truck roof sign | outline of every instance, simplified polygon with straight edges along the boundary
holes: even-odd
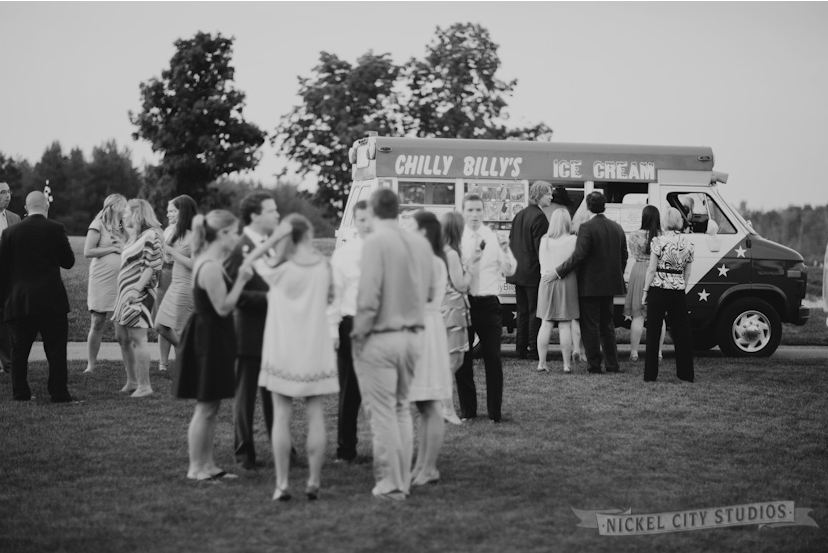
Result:
[[[509,180],[612,181],[653,182],[657,181],[657,171],[662,169],[708,171],[713,167],[712,149],[707,147],[638,146],[515,141],[370,137],[356,142],[357,153],[364,148],[375,152],[375,162],[365,167],[354,166],[354,178],[367,178],[380,177],[473,179],[492,178]]]

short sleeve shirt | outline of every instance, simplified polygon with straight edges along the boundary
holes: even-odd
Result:
[[[655,237],[651,242],[651,252],[655,254],[657,258],[656,273],[650,286],[671,290],[685,290],[686,284],[684,277],[684,271],[686,266],[694,260],[694,246],[686,235],[674,231]]]

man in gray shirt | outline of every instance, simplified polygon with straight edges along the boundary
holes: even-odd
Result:
[[[365,238],[361,263],[361,273],[357,296],[357,308],[353,323],[352,340],[356,374],[373,435],[373,456],[376,484],[371,492],[378,498],[404,500],[409,492],[411,462],[413,447],[413,428],[408,398],[409,386],[418,357],[424,323],[424,309],[430,294],[432,263],[431,247],[422,235],[402,230],[398,224],[399,202],[397,195],[389,189],[380,189],[371,194],[370,205],[375,217],[374,232]]]

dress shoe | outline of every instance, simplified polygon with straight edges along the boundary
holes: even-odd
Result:
[[[64,395],[53,397],[51,398],[51,402],[54,403],[70,403],[74,401],[72,397],[73,396],[66,394],[68,395]]]
[[[600,368],[596,369],[591,368],[587,370],[588,373],[593,374],[602,374],[603,371]]]
[[[319,485],[307,485],[305,493],[308,500],[313,501],[319,498]]]
[[[260,468],[263,468],[267,465],[262,461],[257,460],[253,461],[247,460],[246,461],[239,463],[240,467],[245,470],[256,470]]]
[[[282,489],[276,488],[273,495],[272,500],[277,501],[283,501],[281,502],[289,501],[292,497],[290,493],[287,489]]]
[[[621,369],[616,367],[617,368],[607,368],[606,371],[608,373],[617,373],[621,372]]]

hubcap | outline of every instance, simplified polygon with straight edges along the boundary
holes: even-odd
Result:
[[[771,332],[770,323],[767,317],[762,312],[751,310],[742,313],[736,318],[732,326],[731,332],[735,345],[744,352],[751,353],[759,351],[765,347],[769,342],[771,338]]]

